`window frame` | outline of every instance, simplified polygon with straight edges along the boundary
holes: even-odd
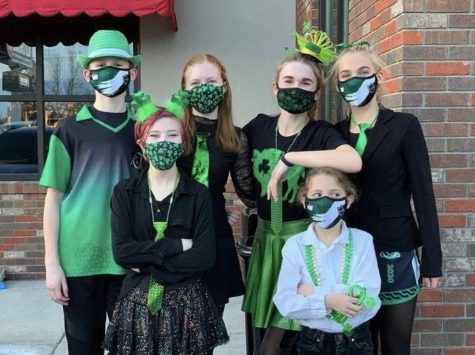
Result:
[[[34,42],[34,46],[36,55],[36,64],[41,63],[41,65],[36,65],[36,83],[35,92],[30,94],[24,94],[0,95],[0,102],[33,102],[36,104],[37,116],[37,140],[38,168],[36,173],[0,173],[0,181],[39,181],[45,162],[45,153],[46,147],[44,144],[45,132],[44,105],[49,102],[94,102],[96,95],[46,95],[44,85],[44,47],[48,41],[37,35]],[[110,16],[105,16],[96,18],[88,18],[89,27],[95,27],[94,31],[102,28],[107,29],[116,29],[120,30],[125,21],[133,27],[128,35],[128,39],[133,45],[133,54],[137,55],[140,47],[139,18],[134,16],[128,16],[124,18],[114,18]],[[19,22],[24,21],[42,26],[42,19],[35,16],[33,19],[28,19],[16,18]],[[55,26],[55,23],[64,24],[64,18],[61,16],[57,16],[57,22],[51,20],[47,21],[48,25]],[[135,92],[140,90],[140,72],[134,83]],[[0,40],[4,41],[8,43],[8,38],[0,38]],[[126,100],[130,101],[130,96],[126,96]],[[82,43],[79,39],[77,42]],[[29,44],[33,47],[33,43]]]

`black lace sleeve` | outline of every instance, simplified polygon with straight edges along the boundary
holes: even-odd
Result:
[[[235,163],[231,170],[231,176],[237,195],[240,199],[247,207],[252,208],[256,206],[252,166],[251,153],[247,138],[243,132],[239,129],[240,150]]]

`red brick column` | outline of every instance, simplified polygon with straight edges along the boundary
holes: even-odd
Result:
[[[364,39],[373,44],[388,65],[384,103],[391,108],[416,114],[422,124],[430,153],[433,180],[437,201],[444,259],[442,287],[433,291],[424,290],[419,298],[412,342],[414,354],[475,354],[475,169],[475,94],[474,64],[475,52],[475,3],[470,0],[351,0],[350,4],[349,23],[350,41]]]
[[[44,278],[44,248],[42,222],[45,190],[39,187],[37,182],[0,182],[0,268],[5,268],[7,279],[40,279]]]

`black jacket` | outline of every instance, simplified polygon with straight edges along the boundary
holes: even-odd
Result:
[[[441,277],[442,256],[435,199],[433,191],[430,166],[427,148],[421,127],[416,117],[411,114],[382,109],[375,125],[368,136],[368,143],[362,157],[363,165],[362,171],[353,176],[360,193],[360,199],[348,213],[349,224],[373,234],[376,251],[407,251],[423,245],[422,253],[421,272],[424,277]],[[346,140],[350,143],[350,119],[338,123],[336,127],[343,135]],[[412,213],[410,201],[412,196],[417,217],[417,224]]]
[[[203,271],[212,267],[215,260],[215,237],[213,224],[211,198],[209,192],[205,187],[189,178],[186,174],[182,174],[176,190],[165,235],[160,241],[154,242],[155,232],[152,221],[146,168],[138,178],[124,180],[116,185],[111,201],[112,217],[112,247],[115,261],[121,266],[127,269],[140,268],[140,274],[129,270],[124,281],[120,297],[124,297],[133,287],[137,287],[145,278],[149,279],[151,274],[156,281],[166,286],[176,284],[198,276]],[[181,239],[193,239],[193,247],[183,253]]]

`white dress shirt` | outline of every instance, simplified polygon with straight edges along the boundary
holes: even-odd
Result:
[[[357,284],[366,288],[366,295],[375,297],[376,307],[369,309],[364,307],[354,316],[346,321],[354,328],[374,317],[381,305],[378,295],[380,291],[381,283],[373,242],[372,236],[364,231],[352,228],[353,238],[353,253],[347,286],[341,283],[345,245],[348,243],[349,230],[342,220],[342,232],[328,248],[318,239],[313,229],[313,222],[307,230],[292,237],[286,242],[282,250],[283,259],[278,281],[277,290],[273,300],[280,313],[285,317],[296,320],[301,324],[310,328],[332,333],[342,333],[342,325],[333,320],[326,318],[331,310],[326,308],[324,300],[326,295],[340,292],[345,293],[350,286]],[[297,295],[297,289],[300,283],[313,284],[311,277],[306,265],[305,250],[305,245],[313,246],[316,267],[320,275],[321,285],[315,286],[315,293],[310,296]]]

